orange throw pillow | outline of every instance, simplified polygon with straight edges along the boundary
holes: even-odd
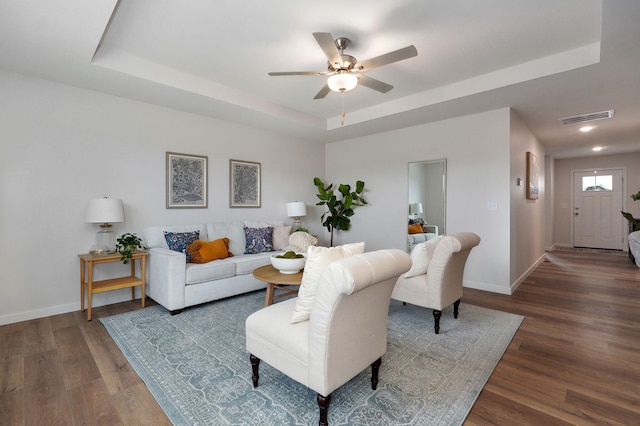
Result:
[[[421,224],[420,223],[416,223],[414,224],[409,224],[408,227],[408,233],[411,234],[423,233],[423,229]]]
[[[234,255],[228,251],[229,243],[229,238],[221,238],[208,242],[197,240],[190,244],[187,249],[191,256],[192,263],[206,263],[218,259],[223,259]]]

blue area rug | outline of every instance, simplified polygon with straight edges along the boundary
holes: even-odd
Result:
[[[177,425],[310,425],[318,423],[318,410],[315,393],[285,376],[265,363],[261,363],[259,387],[254,389],[251,382],[251,367],[245,347],[245,318],[264,306],[264,290],[215,302],[189,309],[173,317],[160,305],[101,319],[103,323],[132,366],[148,387],[171,421]],[[333,393],[329,414],[329,424],[337,425],[458,425],[462,423],[522,321],[523,317],[461,303],[459,318],[455,321],[450,308],[442,312],[440,335],[434,334],[432,311],[391,300],[389,317],[388,352],[383,356],[378,389],[372,391],[369,368]]]

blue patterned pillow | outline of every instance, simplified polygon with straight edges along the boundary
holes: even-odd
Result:
[[[273,227],[257,228],[250,228],[246,227],[244,228],[246,244],[245,254],[252,254],[264,252],[269,252],[273,251]]]
[[[188,245],[195,241],[195,240],[199,239],[199,231],[185,232],[169,232],[165,231],[164,233],[165,239],[168,245],[169,249],[186,254],[186,262],[191,264],[191,258],[190,254],[187,249]]]

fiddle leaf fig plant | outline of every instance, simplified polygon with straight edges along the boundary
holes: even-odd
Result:
[[[640,227],[640,220],[634,218],[632,214],[628,212],[621,211],[621,213],[629,222],[632,226],[632,229],[639,229]],[[638,191],[638,192],[630,196],[634,201],[636,201],[640,200],[640,191]]]
[[[364,190],[365,183],[358,180],[353,191],[350,185],[344,184],[337,185],[338,194],[335,193],[335,189],[333,183],[326,186],[322,180],[316,177],[313,182],[318,191],[317,196],[320,201],[316,205],[326,205],[328,209],[321,217],[322,224],[330,233],[330,245],[333,246],[333,242],[334,230],[348,230],[351,226],[351,218],[355,213],[353,208],[366,205],[367,201],[361,195]]]
[[[121,261],[126,265],[132,257],[134,252],[138,249],[142,249],[146,250],[147,248],[142,244],[142,240],[135,234],[130,233],[126,233],[117,238],[116,251],[121,254]]]

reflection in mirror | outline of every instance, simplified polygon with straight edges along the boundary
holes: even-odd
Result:
[[[437,236],[445,234],[446,159],[438,160],[408,163],[408,227],[407,250],[411,251],[415,245]]]

